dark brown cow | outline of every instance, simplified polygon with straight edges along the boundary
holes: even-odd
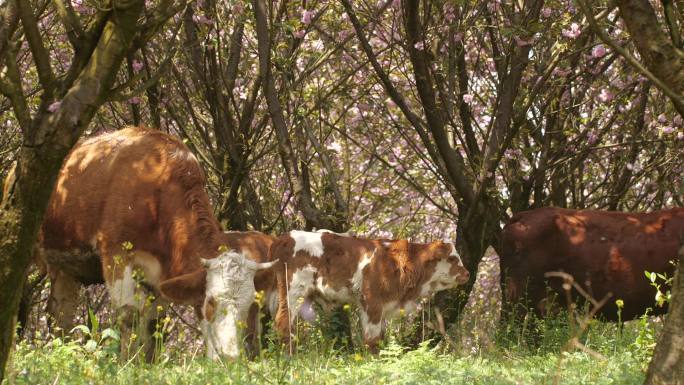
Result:
[[[125,319],[130,319],[132,314],[142,313],[142,325],[146,325],[150,313],[155,313],[157,307],[146,300],[145,287],[165,299],[194,305],[202,319],[201,323],[209,357],[237,357],[239,323],[245,321],[254,297],[254,276],[257,270],[267,268],[272,264],[258,263],[231,249],[234,245],[248,254],[257,249],[260,255],[264,254],[263,248],[230,234],[224,234],[214,216],[205,190],[204,175],[196,158],[178,139],[158,131],[136,128],[129,128],[81,141],[66,158],[50,200],[41,233],[41,247],[37,258],[47,262],[53,288],[49,307],[68,331],[76,303],[78,286],[82,284],[105,282],[113,304]]]
[[[382,336],[385,319],[389,319],[403,310],[407,313],[414,311],[422,298],[430,296],[436,292],[467,282],[469,276],[452,243],[436,242],[427,244],[411,243],[406,240],[373,240],[350,237],[328,232],[316,232],[291,231],[277,239],[271,248],[272,259],[282,261],[277,266],[279,297],[279,306],[276,318],[276,327],[280,335],[289,343],[292,324],[304,301],[315,301],[327,308],[334,304],[338,305],[348,303],[358,305],[365,341],[371,351],[376,351],[378,342]]]
[[[654,307],[655,290],[646,278],[644,271],[673,273],[674,269],[670,262],[676,258],[678,246],[684,231],[684,209],[680,208],[646,213],[633,213],[552,208],[543,208],[515,214],[504,228],[502,236],[501,255],[502,271],[505,275],[506,301],[512,304],[522,298],[526,291],[529,299],[541,315],[546,311],[546,288],[544,274],[551,271],[563,271],[570,274],[581,284],[588,287],[593,297],[600,299],[609,292],[614,295],[602,311],[603,316],[610,320],[617,320],[616,299],[623,299],[622,319],[631,319],[643,314],[648,307]],[[556,293],[561,293],[561,281],[552,278],[549,282]],[[666,309],[656,308],[655,313],[662,313]]]

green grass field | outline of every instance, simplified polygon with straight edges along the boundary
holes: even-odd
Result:
[[[282,384],[487,384],[642,384],[654,342],[656,325],[641,321],[630,323],[621,332],[615,324],[593,322],[581,340],[592,352],[577,351],[561,353],[569,335],[567,324],[561,319],[538,321],[535,342],[528,342],[519,329],[503,327],[497,338],[496,346],[485,353],[467,355],[455,353],[441,343],[423,343],[414,349],[405,348],[395,341],[389,341],[379,355],[335,351],[317,337],[299,347],[301,352],[290,358],[270,345],[259,359],[249,361],[244,359],[229,363],[207,361],[197,348],[174,347],[165,351],[158,364],[119,363],[114,352],[116,347],[114,343],[96,347],[76,341],[66,343],[59,339],[32,346],[25,341],[18,344],[8,368],[8,384]]]

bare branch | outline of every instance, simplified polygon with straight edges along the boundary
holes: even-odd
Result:
[[[628,19],[627,25],[635,43],[641,54],[645,58],[652,56],[657,57],[649,67],[657,69],[658,75],[652,72],[625,49],[616,43],[598,24],[589,5],[582,0],[576,0],[581,10],[586,16],[589,23],[600,39],[618,53],[631,65],[651,81],[670,98],[680,115],[684,116],[684,96],[668,85],[661,77],[665,74],[680,72],[684,64],[680,57],[679,62],[679,70],[671,67],[667,62],[673,63],[661,56],[652,52],[650,47],[655,46],[664,51],[659,55],[669,55],[667,44],[660,39],[656,39],[655,33],[649,32],[650,28],[657,28],[658,23],[656,16],[648,11],[649,4],[645,5],[636,1],[630,5],[628,1],[619,2],[622,15]],[[641,24],[637,27],[631,23],[637,24],[630,17],[630,11],[626,10],[631,6],[641,11],[640,16],[646,19],[645,24]],[[684,88],[684,78],[680,87]],[[648,32],[648,36],[640,36]],[[670,48],[674,50],[671,44]]]
[[[78,50],[79,43],[79,39],[85,35],[78,16],[74,11],[69,0],[65,5],[64,0],[52,0],[57,10],[57,13],[65,28],[69,40],[73,48]]]
[[[42,40],[35,16],[32,11],[29,1],[17,1],[17,6],[20,18],[22,22],[24,32],[35,62],[38,73],[39,79],[44,90],[44,98],[48,100],[52,99],[53,92],[55,85],[54,80],[54,76],[50,62],[50,59]]]

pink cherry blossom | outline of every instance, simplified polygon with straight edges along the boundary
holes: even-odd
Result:
[[[614,96],[613,93],[609,90],[605,88],[602,88],[597,98],[600,102],[607,103],[613,100]]]
[[[663,124],[667,122],[667,118],[665,114],[663,113],[664,114],[660,114],[657,119],[659,123]]]
[[[304,37],[306,35],[306,31],[304,30],[297,30],[299,31],[295,31],[293,34],[295,37],[300,39]]]
[[[582,31],[581,30],[580,26],[576,23],[572,23],[569,29],[566,29],[562,30],[562,35],[565,37],[569,38],[574,39],[580,36]]]
[[[473,95],[471,94],[464,94],[463,97],[463,101],[468,104],[470,104],[473,100]]]
[[[139,104],[141,101],[140,97],[136,96],[129,98],[128,101],[129,104]]]
[[[680,131],[681,132],[678,132],[676,137],[678,141],[679,140],[684,140],[684,132]]]
[[[132,64],[131,65],[134,72],[138,72],[142,69],[143,65],[143,63],[137,60],[133,60]]]
[[[563,77],[567,76],[573,72],[571,69],[564,69],[557,67],[552,71],[552,75],[554,76]]]
[[[661,128],[662,133],[665,134],[669,134],[673,133],[676,129],[674,127],[670,126],[665,126]]]
[[[312,20],[313,15],[314,15],[313,11],[308,10],[304,10],[302,13],[301,20],[302,23],[306,25],[310,24]]]
[[[595,144],[598,141],[598,137],[597,133],[592,131],[587,136],[587,142],[589,146],[591,146]]]
[[[541,16],[544,18],[548,18],[551,16],[552,12],[551,8],[545,7],[541,9]]]
[[[55,101],[48,106],[47,110],[52,113],[56,112],[60,108],[61,104],[61,101]]]
[[[214,21],[204,15],[193,15],[193,21],[194,21],[198,24],[212,25]]]
[[[336,141],[327,146],[328,149],[336,152],[340,152],[342,149],[342,147],[340,143]]]
[[[682,126],[683,120],[681,116],[679,115],[677,115],[673,120],[673,124],[676,126]]]
[[[82,0],[73,0],[72,3],[73,9],[78,12],[81,13],[85,13],[87,10],[88,12],[88,7],[82,3],[84,3],[84,1]]]
[[[592,49],[592,57],[595,58],[599,58],[603,57],[606,53],[606,51],[605,47],[601,44],[597,45]]]
[[[424,48],[424,43],[423,41],[419,41],[414,44],[414,48],[416,48],[418,50],[423,50]]]
[[[234,15],[238,15],[242,14],[244,10],[244,6],[241,1],[237,1],[232,7],[232,12]]]

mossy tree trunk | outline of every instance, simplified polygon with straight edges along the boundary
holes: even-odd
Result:
[[[74,36],[75,58],[65,77],[58,80],[53,73],[48,52],[42,41],[30,1],[9,0],[5,8],[15,7],[37,69],[42,90],[40,106],[32,116],[21,87],[21,75],[16,66],[16,43],[9,40],[1,58],[7,69],[0,81],[0,91],[11,100],[13,111],[24,133],[23,145],[18,158],[16,195],[9,206],[0,211],[0,309],[0,383],[2,381],[13,340],[16,314],[32,252],[49,198],[63,160],[87,126],[113,86],[118,70],[138,31],[137,22],[143,8],[144,0],[114,0],[95,16],[97,20],[85,31],[78,25],[81,35]],[[64,23],[78,23],[74,18],[65,18]]]
[[[648,0],[618,0],[617,4],[631,38],[641,58],[640,63],[632,58],[632,64],[638,67],[642,65],[650,72],[649,77],[671,100],[675,109],[684,117],[684,52],[681,35],[681,15],[683,11],[681,2],[662,1],[664,18],[659,19],[653,6]],[[650,385],[667,385],[684,384],[684,269],[682,265],[684,261],[684,246],[679,251],[679,263],[672,289],[672,299],[663,332],[658,341],[649,367],[645,384]],[[604,41],[607,37],[599,31],[601,37]],[[680,18],[675,17],[680,13]]]
[[[684,264],[684,245],[679,250],[679,264],[676,272],[672,289],[673,294],[668,313],[666,317],[664,329],[657,343],[647,374],[645,385],[679,385],[684,384]]]

